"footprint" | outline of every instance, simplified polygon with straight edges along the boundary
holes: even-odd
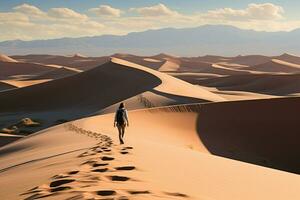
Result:
[[[116,195],[116,192],[113,190],[99,190],[101,191],[97,191],[97,195],[103,196],[107,196]]]
[[[68,172],[69,175],[73,175],[78,173],[80,171],[72,171]]]
[[[33,200],[42,198],[54,195],[52,194],[35,194],[33,195],[28,197],[23,200]]]
[[[91,165],[97,162],[98,161],[93,160],[90,160],[86,161],[80,164],[83,165],[90,164]]]
[[[108,171],[108,168],[102,168],[100,169],[95,169],[91,171],[93,172],[104,172]]]
[[[109,164],[107,163],[95,163],[91,166],[96,167],[103,166],[107,166]]]
[[[128,154],[130,152],[124,151],[119,152],[122,154]]]
[[[104,156],[100,158],[104,161],[110,161],[115,159],[112,157]]]
[[[179,193],[165,192],[165,194],[172,196],[180,197],[184,197],[187,198],[188,196],[188,195],[180,193]]]
[[[55,187],[65,184],[70,183],[76,181],[73,179],[64,179],[60,180],[54,181],[50,183],[50,187]]]
[[[123,166],[122,167],[118,167],[114,168],[117,170],[124,171],[130,170],[134,170],[136,168],[133,166]]]
[[[145,194],[151,194],[151,192],[146,190],[142,191],[127,191],[128,193],[132,195]]]
[[[117,199],[119,200],[129,200],[129,198],[125,196],[122,196]]]
[[[133,149],[133,147],[125,147],[123,148],[122,149],[122,150]]]
[[[131,178],[124,176],[119,176],[115,175],[113,176],[109,176],[109,178],[113,181],[127,181]]]
[[[55,192],[67,190],[72,189],[71,187],[67,186],[63,186],[59,187],[51,188],[51,192]]]
[[[59,174],[57,175],[52,176],[54,177],[50,177],[53,179],[61,179],[70,177],[70,176],[63,174]]]
[[[81,200],[83,198],[82,195],[76,195],[72,197],[70,197],[64,200]]]

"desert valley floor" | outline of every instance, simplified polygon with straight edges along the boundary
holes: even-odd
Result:
[[[240,200],[277,199],[300,200],[300,150],[299,146],[300,102],[300,57],[287,54],[272,57],[256,55],[229,57],[216,56],[178,57],[162,54],[151,56],[140,56],[125,54],[117,54],[101,57],[88,57],[78,54],[72,56],[42,55],[7,56],[2,54],[0,60],[0,200],[22,199],[26,200],[43,199],[75,200],[84,199],[115,199],[122,200],[133,199]],[[114,113],[120,103],[124,101],[129,112],[130,125],[126,130],[124,146],[119,144],[117,129],[113,127]]]

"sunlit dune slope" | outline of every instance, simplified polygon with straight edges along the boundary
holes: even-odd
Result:
[[[255,161],[259,164],[277,164],[283,161],[291,166],[297,167],[297,159],[298,151],[295,145],[297,138],[295,131],[291,132],[296,125],[296,116],[299,99],[295,98],[271,100],[270,106],[264,101],[254,101],[211,103],[203,105],[183,105],[142,110],[129,112],[130,126],[127,130],[125,138],[126,145],[118,146],[117,131],[112,124],[114,114],[102,115],[81,119],[71,123],[51,128],[16,142],[0,149],[0,176],[1,180],[0,191],[3,197],[11,199],[27,198],[33,193],[23,194],[32,189],[37,194],[49,194],[49,198],[64,199],[76,196],[81,198],[88,197],[101,198],[100,191],[106,190],[115,192],[111,196],[144,199],[229,199],[283,199],[287,198],[293,200],[299,198],[298,187],[300,181],[297,175],[211,155],[211,153],[249,162]],[[66,177],[67,181],[71,179],[72,183],[66,185],[69,189],[61,193],[48,190],[49,184],[53,184],[57,175]],[[111,138],[114,143],[101,150],[101,144],[108,140],[103,134]],[[108,178],[112,175],[128,178],[123,182],[112,181]],[[94,167],[100,163],[107,163],[108,171],[96,172],[102,167]],[[130,171],[114,170],[126,166],[130,166],[134,169]],[[147,191],[138,196],[127,191]],[[14,192],[9,192],[4,186],[14,188]],[[274,126],[269,120],[281,121]],[[113,160],[100,161],[105,156]],[[280,108],[277,104],[284,105]],[[282,120],[285,116],[286,121]],[[18,182],[12,181],[18,179]]]

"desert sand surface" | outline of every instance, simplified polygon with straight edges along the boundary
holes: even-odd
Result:
[[[6,190],[4,186],[0,189],[2,196],[9,199],[33,199],[37,198],[54,199],[65,199],[69,198],[86,199],[92,198],[99,199],[107,198],[148,199],[284,199],[298,199],[298,185],[300,181],[298,175],[293,174],[210,155],[203,142],[197,139],[196,126],[198,116],[197,112],[202,109],[198,104],[188,106],[178,106],[130,112],[131,122],[126,139],[126,144],[121,146],[117,142],[117,134],[111,123],[112,114],[92,117],[69,123],[48,129],[8,145],[0,150],[1,156],[1,179],[5,186],[14,188],[14,192]],[[232,142],[238,143],[243,141],[238,138]],[[145,125],[150,123],[154,125],[145,129]],[[250,134],[250,138],[260,138]],[[178,126],[179,120],[182,125]],[[17,183],[13,180],[19,179]],[[190,187],[194,185],[198,187]]]
[[[101,57],[87,57],[77,53],[71,56],[41,55],[10,56],[18,62],[3,62],[6,72],[0,82],[4,87],[13,87],[0,91],[0,187],[1,199],[59,199],[69,200],[84,199],[217,199],[223,200],[258,199],[299,199],[300,169],[298,141],[300,102],[298,56],[286,54],[271,57],[255,55],[228,57],[210,55],[190,58],[173,56],[166,54],[139,56],[127,54],[117,54]],[[113,127],[114,113],[120,102],[125,102],[129,115],[130,126],[126,129],[124,145],[119,144],[117,129]]]

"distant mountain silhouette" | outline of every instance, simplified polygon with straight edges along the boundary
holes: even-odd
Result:
[[[252,54],[273,55],[278,55],[284,53],[300,54],[300,29],[288,32],[261,32],[250,30],[243,30],[232,26],[220,25],[205,25],[194,28],[184,28],[182,29],[168,28],[156,30],[150,30],[142,32],[134,32],[123,36],[105,35],[92,37],[70,38],[53,39],[45,40],[23,41],[19,40],[0,42],[0,52],[11,55],[22,54],[61,54],[68,55],[76,53],[91,56],[109,55],[117,52],[122,53],[128,53],[140,55],[144,55],[157,54],[163,52],[173,55],[188,56],[196,56],[209,54],[214,55],[218,55],[231,56]]]

